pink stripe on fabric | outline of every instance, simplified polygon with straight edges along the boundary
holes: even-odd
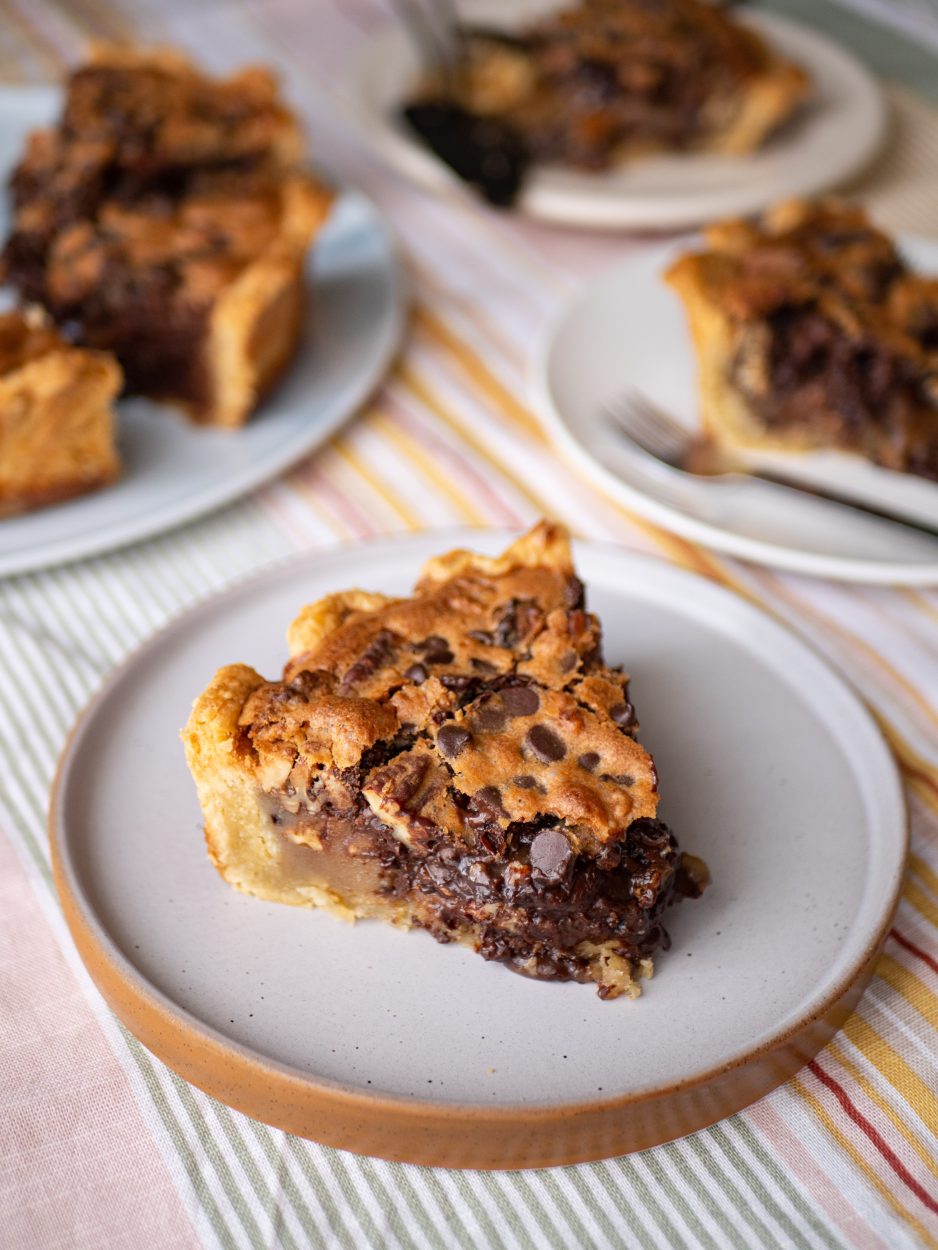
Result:
[[[525,520],[495,489],[488,477],[473,464],[468,455],[458,447],[442,440],[434,430],[431,422],[422,420],[413,413],[402,398],[386,394],[383,398],[383,406],[397,423],[436,457],[438,464],[445,462],[461,485],[472,490],[478,501],[492,513],[491,520],[493,525],[521,526]]]
[[[772,1098],[766,1098],[743,1113],[757,1132],[773,1147],[776,1154],[800,1180],[805,1194],[826,1213],[845,1237],[859,1250],[890,1250],[889,1246],[877,1236],[871,1227],[850,1204],[849,1200],[832,1184],[822,1166],[806,1152],[804,1142],[796,1137],[780,1114],[774,1108]]]
[[[6,835],[0,832],[0,1106],[0,1245],[63,1250],[194,1250],[199,1244],[123,1072],[79,986],[59,950]]]

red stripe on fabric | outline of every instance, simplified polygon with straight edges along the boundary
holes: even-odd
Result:
[[[938,1201],[929,1194],[908,1171],[877,1130],[855,1106],[844,1088],[813,1059],[807,1065],[812,1072],[835,1096],[846,1114],[864,1133],[884,1158],[896,1174],[925,1206],[938,1215]]]
[[[890,936],[903,947],[922,961],[934,971],[938,974],[938,961],[902,935],[894,927],[890,932]]]

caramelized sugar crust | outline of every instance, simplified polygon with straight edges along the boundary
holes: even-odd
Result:
[[[661,914],[678,896],[698,893],[706,873],[698,861],[682,860],[671,832],[657,820],[658,788],[653,760],[639,744],[626,674],[603,663],[600,624],[584,607],[584,588],[574,573],[565,533],[544,522],[497,559],[457,551],[428,563],[411,599],[394,599],[358,591],[328,597],[304,610],[288,632],[291,656],[281,681],[268,682],[243,665],[223,669],[195,705],[185,736],[189,761],[200,791],[210,852],[226,879],[267,897],[318,904],[426,928],[442,941],[460,941],[531,976],[596,981],[603,996],[637,992],[636,977],[650,974],[652,952],[668,943]],[[252,832],[249,849],[242,836],[246,812]]]
[[[757,223],[727,222],[707,230],[707,251],[682,257],[668,275],[687,306],[699,358],[705,417],[713,436],[730,444],[790,448],[836,447],[857,451],[890,468],[938,479],[938,280],[912,273],[889,236],[875,227],[861,208],[836,200],[782,203]]]

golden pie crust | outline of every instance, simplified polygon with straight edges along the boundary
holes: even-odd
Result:
[[[112,356],[76,348],[63,341],[39,309],[0,314],[0,518],[84,493],[108,484],[118,476],[119,465],[114,436],[114,401],[121,384],[121,371]]]

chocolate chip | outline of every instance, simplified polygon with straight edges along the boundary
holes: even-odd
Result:
[[[568,652],[559,660],[559,666],[561,673],[566,674],[572,671],[576,666],[578,658],[575,652]]]
[[[540,724],[532,727],[526,736],[525,743],[538,760],[544,763],[554,762],[563,758],[566,753],[566,747],[562,739],[549,727]]]
[[[482,808],[486,815],[493,815],[507,818],[508,813],[504,809],[499,789],[495,786],[485,786],[474,794],[474,802],[477,807]]]
[[[456,758],[466,747],[471,741],[471,734],[459,725],[447,724],[440,729],[437,735],[437,744],[441,752],[448,758]]]
[[[425,662],[429,664],[447,664],[452,663],[454,657],[452,651],[444,643],[442,646],[434,647],[427,650],[424,655]]]
[[[604,778],[625,787],[630,787],[634,785],[634,778],[631,774],[607,775]]]
[[[508,716],[515,717],[532,715],[539,709],[540,699],[537,691],[529,686],[512,686],[506,688],[502,694],[503,705]]]
[[[492,646],[494,642],[494,638],[491,632],[479,629],[467,631],[467,637],[484,645]]]
[[[538,833],[531,843],[529,857],[532,868],[551,884],[562,881],[571,865],[574,857],[573,851],[565,835],[557,829],[545,829]]]
[[[479,673],[490,674],[497,672],[496,666],[484,660],[474,657],[470,657],[470,663],[473,669]]]
[[[634,721],[634,710],[632,706],[629,702],[623,702],[616,705],[611,708],[609,714],[612,720],[619,726],[624,728],[630,726]]]
[[[587,771],[592,772],[594,771],[600,760],[599,754],[595,752],[588,752],[579,756],[578,761],[579,765]]]
[[[462,692],[468,689],[476,679],[468,675],[456,674],[444,674],[440,679],[443,686],[447,689],[457,692]]]
[[[585,597],[585,590],[584,585],[580,579],[575,576],[571,576],[567,581],[564,590],[564,598],[566,606],[571,609],[583,608]]]
[[[404,677],[408,680],[418,685],[427,680],[428,672],[422,663],[415,663],[408,668],[404,673]]]
[[[535,777],[529,774],[525,774],[514,777],[513,781],[516,786],[522,789],[531,790],[536,790],[542,793],[547,793]]]
[[[472,718],[473,727],[486,732],[499,732],[504,729],[506,722],[505,712],[494,702],[488,702],[475,711]]]

